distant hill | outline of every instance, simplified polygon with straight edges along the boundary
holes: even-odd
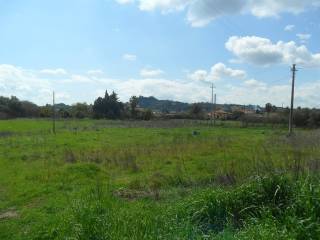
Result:
[[[188,110],[190,106],[190,104],[176,101],[166,100],[159,100],[154,97],[146,97],[140,96],[139,99],[139,107],[144,108],[150,109],[154,111],[161,112],[183,112]]]
[[[157,112],[184,112],[189,110],[192,104],[177,101],[165,100],[159,100],[153,96],[147,97],[140,96],[139,99],[139,107],[143,108],[150,109]],[[235,104],[217,104],[217,109],[221,109],[228,112],[232,111],[232,109],[239,108],[243,109],[243,106]],[[199,103],[205,111],[210,112],[212,109],[212,104],[208,102],[201,102]],[[258,106],[254,105],[248,105],[247,104],[246,109],[252,110],[256,110]]]

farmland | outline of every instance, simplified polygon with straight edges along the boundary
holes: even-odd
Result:
[[[149,121],[66,120],[57,122],[57,135],[51,133],[51,120],[27,120],[9,120],[0,122],[0,239],[270,239],[318,239],[320,235],[320,192],[318,177],[320,166],[320,132],[316,130],[297,130],[295,136],[287,137],[285,128],[268,126],[242,127],[232,123],[210,128],[206,122],[178,121]]]

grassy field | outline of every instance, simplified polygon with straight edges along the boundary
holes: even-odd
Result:
[[[235,123],[224,124],[214,128],[210,127],[205,122],[176,121],[133,122],[80,120],[76,121],[57,121],[57,135],[51,134],[51,122],[46,120],[12,120],[0,122],[0,239],[165,239],[320,239],[320,190],[318,176],[320,168],[320,131],[300,130],[291,138],[286,138],[286,129],[281,128],[259,127],[242,128]]]

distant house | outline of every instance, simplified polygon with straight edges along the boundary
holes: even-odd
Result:
[[[215,119],[225,120],[229,118],[228,117],[232,114],[231,113],[221,110],[217,110],[217,111],[214,112],[213,110],[212,115]],[[211,117],[211,113],[208,113],[208,117]]]

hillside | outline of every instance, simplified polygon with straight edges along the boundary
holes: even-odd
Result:
[[[152,96],[148,97],[140,96],[139,99],[139,106],[142,108],[150,109],[154,111],[161,112],[184,112],[189,110],[192,104],[183,102],[168,100],[160,100]],[[235,108],[243,108],[243,106],[242,105],[232,104],[217,104],[217,109],[223,109],[223,110],[228,112]],[[209,112],[212,108],[212,104],[208,102],[201,102],[199,103],[205,111]],[[252,110],[256,110],[258,106],[254,105],[248,105],[247,104],[246,109]]]

